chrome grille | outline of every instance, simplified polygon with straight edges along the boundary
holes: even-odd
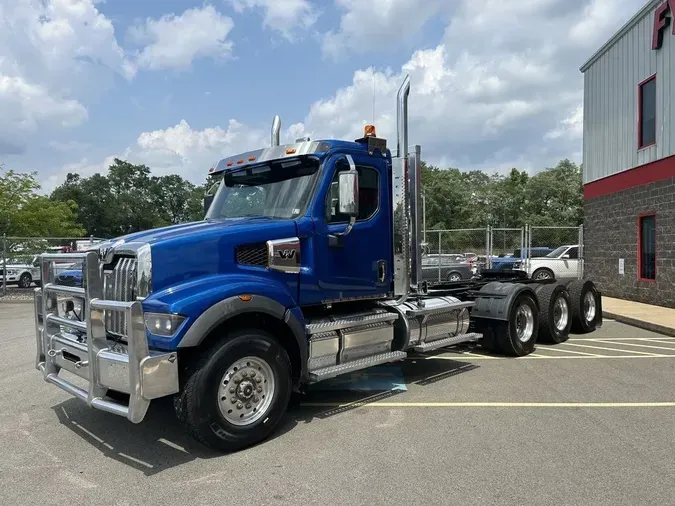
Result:
[[[121,257],[116,262],[112,270],[104,269],[103,274],[103,294],[105,299],[124,302],[130,302],[135,300],[136,293],[136,285],[135,287],[137,262],[135,258]],[[106,311],[106,328],[108,332],[121,335],[125,335],[126,319],[126,314],[121,311]]]

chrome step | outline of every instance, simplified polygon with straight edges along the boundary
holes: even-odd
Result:
[[[399,318],[398,314],[387,311],[383,311],[364,315],[352,316],[345,316],[332,320],[316,322],[306,325],[306,331],[308,335],[350,328],[363,326],[375,323],[393,321]]]
[[[414,351],[419,351],[417,352],[434,350],[440,348],[477,340],[481,339],[483,336],[479,333],[469,333],[424,343],[414,346]]]
[[[395,351],[371,356],[353,361],[312,371],[309,374],[310,383],[314,383],[320,381],[336,377],[336,376],[355,371],[382,364],[404,359],[407,357],[407,353],[402,351]]]

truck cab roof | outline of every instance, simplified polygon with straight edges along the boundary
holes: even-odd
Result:
[[[214,175],[270,161],[307,155],[311,155],[322,158],[332,151],[349,152],[361,152],[372,155],[382,156],[390,160],[392,155],[386,147],[386,140],[374,137],[366,137],[353,141],[348,141],[331,139],[319,140],[302,140],[292,143],[268,147],[237,154],[220,160],[209,170],[209,175]]]

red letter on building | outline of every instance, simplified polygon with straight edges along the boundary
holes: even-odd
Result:
[[[666,15],[670,9],[670,5],[675,2],[675,0],[668,0],[656,9],[654,23],[652,49],[656,50],[661,48],[663,40],[663,33],[671,20]]]

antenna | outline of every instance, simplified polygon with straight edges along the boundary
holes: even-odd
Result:
[[[372,73],[373,87],[373,96],[372,115],[372,120],[371,124],[375,124],[375,71],[373,66],[372,70],[373,74]]]

